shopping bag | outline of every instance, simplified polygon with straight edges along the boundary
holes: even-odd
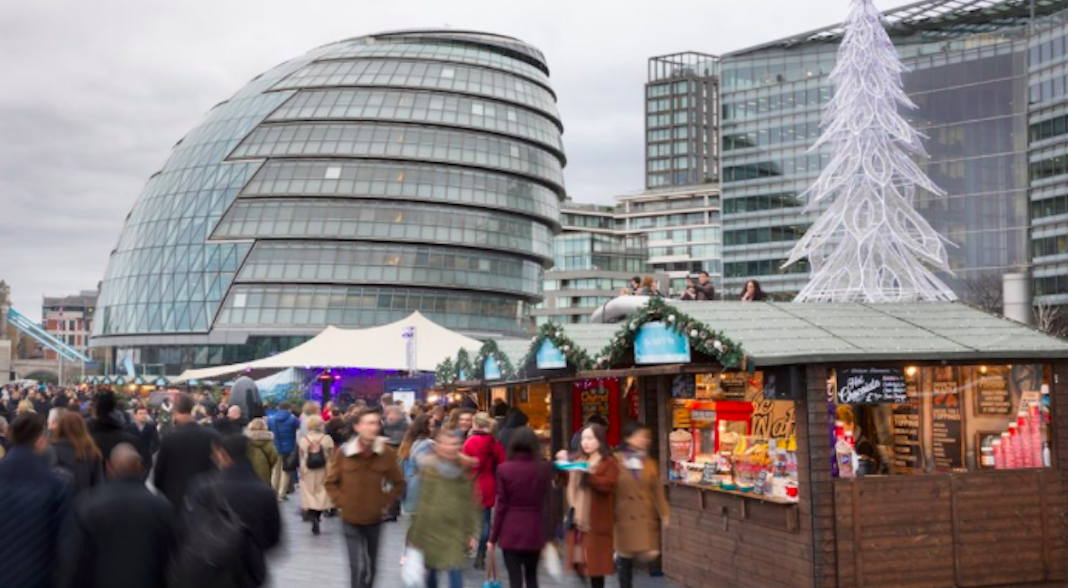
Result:
[[[485,581],[482,588],[502,588],[498,578],[495,549],[486,554],[487,558],[485,572]]]
[[[401,571],[401,579],[405,588],[424,588],[426,580],[426,572],[424,564],[424,557],[423,552],[413,547],[408,547],[405,552],[405,562]]]
[[[552,579],[558,582],[562,581],[564,576],[563,569],[559,554],[552,542],[547,542],[541,553],[541,560],[544,565],[545,570]]]

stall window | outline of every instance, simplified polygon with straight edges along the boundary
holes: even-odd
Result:
[[[669,409],[672,427],[669,437],[670,468],[669,476],[672,481],[723,491],[745,493],[767,500],[796,501],[798,494],[794,403],[790,401],[771,401],[764,398],[763,373],[722,372],[717,373],[677,376],[673,383]]]
[[[964,472],[988,469],[1017,469],[1050,467],[1050,410],[1049,400],[1050,366],[1038,364],[915,367],[854,367],[835,370],[828,384],[829,407],[834,423],[831,441],[835,457],[833,467],[836,477]]]

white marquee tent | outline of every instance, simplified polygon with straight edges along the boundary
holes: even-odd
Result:
[[[414,366],[417,371],[433,372],[443,360],[452,356],[461,348],[467,349],[472,355],[476,354],[482,345],[480,341],[453,332],[433,322],[417,311],[408,317],[392,324],[363,329],[343,329],[330,326],[312,339],[297,347],[270,357],[246,363],[185,371],[176,381],[209,380],[248,370],[264,370],[294,368],[352,368],[401,371],[410,369],[407,334],[414,333]]]

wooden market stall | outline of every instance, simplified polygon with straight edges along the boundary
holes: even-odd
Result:
[[[838,587],[1065,586],[1066,576],[1065,522],[1068,511],[1068,343],[957,303],[878,305],[656,301],[615,327],[598,356],[590,352],[591,368],[576,371],[573,381],[624,377],[638,386],[639,418],[652,426],[659,440],[658,456],[672,511],[671,524],[664,535],[663,566],[668,578],[684,587]],[[560,413],[573,414],[574,395],[562,393]]]

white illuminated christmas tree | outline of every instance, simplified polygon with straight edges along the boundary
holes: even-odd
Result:
[[[912,206],[917,187],[939,196],[945,195],[912,160],[911,155],[927,156],[917,131],[898,113],[898,106],[917,108],[903,91],[901,73],[905,70],[883,25],[883,17],[870,0],[852,0],[835,68],[829,77],[836,87],[834,97],[825,107],[823,118],[824,131],[812,150],[830,144],[834,156],[808,192],[807,210],[815,209],[822,200],[834,200],[793,249],[785,266],[807,257],[810,261],[811,279],[798,295],[795,301],[844,302],[888,302],[926,300],[956,300],[954,293],[928,267],[949,272],[944,240]]]

